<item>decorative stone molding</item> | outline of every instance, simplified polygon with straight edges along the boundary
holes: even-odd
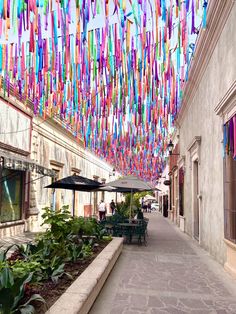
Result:
[[[71,172],[72,172],[79,175],[81,173],[81,169],[75,168],[77,167],[73,167],[71,168]]]
[[[0,143],[0,148],[4,150],[10,151],[11,152],[16,153],[23,156],[27,157],[29,156],[29,152],[21,149],[17,148],[14,147],[1,142]]]
[[[183,168],[183,169],[185,173],[186,163],[186,159],[185,155],[183,155],[179,157],[178,162],[178,166],[179,170],[181,168]]]
[[[192,163],[193,159],[197,159],[198,161],[199,166],[200,164],[200,158],[201,136],[195,136],[191,142],[191,144],[187,147],[189,148],[187,148],[190,154],[190,170],[192,167]],[[197,158],[194,158],[194,156],[197,156]]]
[[[64,165],[65,164],[58,161],[54,160],[50,160],[50,165],[54,166],[58,168],[63,168]]]
[[[230,87],[226,93],[220,101],[215,108],[215,110],[216,114],[221,116],[223,119],[224,123],[225,123],[233,117],[236,113],[236,80],[235,80]]]
[[[210,59],[223,29],[229,15],[235,3],[234,1],[226,0],[213,0],[209,2],[207,14],[207,29],[201,29],[196,42],[196,48],[193,59],[190,65],[189,78],[185,86],[183,93],[183,98],[181,108],[178,114],[177,123],[181,124],[184,114],[186,110],[190,105],[193,98],[197,90],[201,80],[204,74]]]

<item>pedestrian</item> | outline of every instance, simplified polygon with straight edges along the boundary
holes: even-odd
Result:
[[[99,219],[100,221],[105,220],[106,210],[106,205],[104,201],[102,200],[101,200],[99,205],[98,207],[99,215]]]
[[[112,200],[110,204],[111,212],[112,210],[112,216],[115,212],[116,205],[114,201]]]
[[[142,197],[141,202],[141,207],[143,210],[144,206],[144,197]]]
[[[151,203],[149,201],[147,207],[147,212],[151,212]]]

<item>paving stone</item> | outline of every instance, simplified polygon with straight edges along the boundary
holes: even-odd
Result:
[[[207,307],[201,300],[193,299],[189,299],[185,298],[187,299],[180,299],[180,302],[186,307],[190,309],[206,309]]]
[[[119,306],[112,307],[110,313],[115,314],[117,314],[126,313],[127,307],[123,305],[117,305]],[[103,313],[103,310],[101,310],[101,313]]]
[[[153,314],[170,314],[168,312],[164,310],[159,310],[154,308],[152,309],[151,309],[150,313]]]
[[[149,217],[147,246],[138,246],[137,244],[125,245],[122,253],[99,296],[89,314],[120,313],[174,314],[179,314],[183,313],[192,314],[236,314],[236,281],[228,276],[221,265],[217,264],[206,252],[202,250],[194,240],[184,234],[169,221],[157,213],[144,214]]]
[[[148,306],[151,307],[155,307],[159,308],[164,307],[164,303],[162,302],[160,298],[154,296],[150,296],[148,302]]]
[[[136,308],[145,307],[147,304],[147,297],[142,295],[132,295],[130,301],[130,302],[133,307],[135,306]]]

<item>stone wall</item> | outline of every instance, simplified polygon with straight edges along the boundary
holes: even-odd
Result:
[[[230,87],[236,78],[236,60],[235,56],[236,46],[236,38],[235,34],[236,26],[236,6],[235,3],[225,24],[201,79],[199,85],[195,85],[194,76],[189,83],[195,91],[190,101],[186,100],[185,110],[179,122],[179,134],[180,154],[185,155],[186,159],[185,188],[185,204],[186,232],[193,236],[192,185],[192,176],[191,153],[190,146],[195,136],[201,137],[201,139],[198,151],[199,155],[199,184],[200,226],[200,232],[199,243],[206,249],[222,264],[225,260],[225,247],[223,242],[224,234],[223,199],[223,170],[222,147],[223,132],[222,131],[222,119],[214,113],[214,109]],[[205,55],[209,51],[204,51]],[[205,32],[209,32],[208,28]]]
[[[39,118],[34,118],[33,122],[32,143],[32,149],[31,158],[43,166],[51,169],[55,169],[59,171],[59,178],[62,178],[71,175],[76,171],[82,176],[92,179],[96,179],[100,182],[105,179],[108,182],[116,178],[111,176],[112,172],[112,166],[100,159],[84,148],[82,143],[59,125],[51,121],[46,121],[45,123]],[[43,208],[50,205],[52,194],[52,189],[45,189],[44,186],[51,184],[51,177],[46,177],[35,181],[31,187],[31,191],[33,191],[34,197],[31,195],[36,200],[35,205],[41,214]],[[94,193],[76,191],[76,209],[75,211],[77,215],[84,215],[84,209],[87,213],[88,206],[92,205],[92,214],[96,210],[94,207]],[[70,190],[56,189],[56,197],[59,203],[59,207],[65,205],[69,205],[71,211],[72,209],[73,197],[73,192]],[[105,192],[105,202],[109,203],[111,199],[115,199],[115,193]],[[97,201],[99,202],[102,197],[102,192],[97,192]],[[42,222],[39,214],[39,224]]]

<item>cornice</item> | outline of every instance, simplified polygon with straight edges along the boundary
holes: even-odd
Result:
[[[195,136],[188,147],[187,150],[190,151],[194,148],[197,146],[195,145],[199,146],[201,142],[201,136]]]
[[[183,166],[185,166],[186,158],[186,156],[184,155],[180,155],[179,159],[178,160],[178,166],[179,168]]]
[[[81,173],[81,169],[75,168],[77,167],[72,167],[71,170],[71,172],[76,173],[74,174],[79,175]]]
[[[7,144],[0,142],[0,148],[1,148],[6,151],[8,151],[19,154],[26,157],[30,155],[30,152],[28,151],[23,150],[18,148],[16,148]]]
[[[181,107],[176,120],[180,125],[186,110],[190,105],[193,98],[197,90],[208,64],[222,31],[224,27],[228,17],[235,3],[234,1],[226,0],[211,0],[208,5],[207,18],[207,29],[201,29],[198,37],[196,43],[196,48],[191,65],[190,63],[189,77],[188,81],[187,81],[183,91],[183,97]]]
[[[222,98],[215,108],[214,111],[217,113],[215,114],[225,117],[227,121],[228,120],[235,114],[236,108],[236,80],[235,80],[230,87],[226,93]]]
[[[76,146],[77,147],[74,147],[70,145],[56,134],[52,127],[48,130],[45,129],[45,127],[49,122],[50,121],[46,121],[44,126],[43,124],[39,126],[34,121],[33,126],[33,131],[34,131],[51,141],[59,145],[65,149],[82,158],[90,161],[95,165],[107,171],[110,171],[112,166],[95,156],[89,151],[85,150],[78,142],[75,137],[74,138],[72,134],[70,134],[69,138],[73,141]],[[62,132],[64,130],[61,128],[57,128],[58,131]],[[68,132],[65,132],[65,135],[68,136]]]
[[[50,165],[55,166],[61,168],[63,168],[64,164],[65,163],[62,163],[56,160],[49,160],[50,164]]]

